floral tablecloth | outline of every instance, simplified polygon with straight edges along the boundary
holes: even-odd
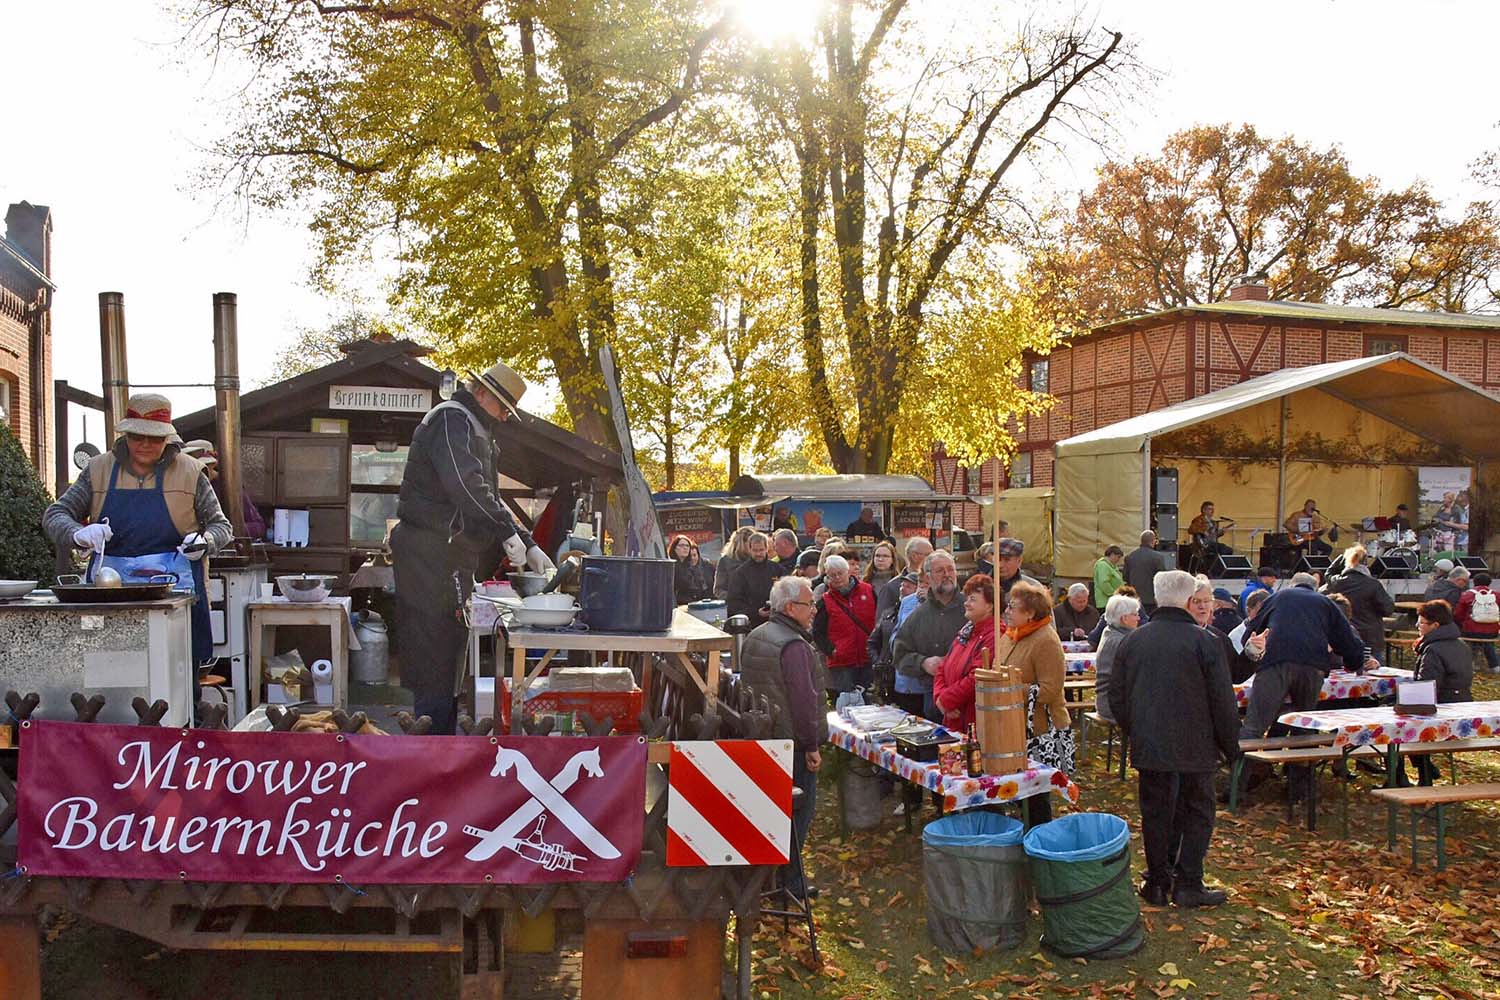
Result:
[[[1089,643],[1084,640],[1064,640],[1061,644],[1065,652],[1070,653],[1090,653],[1090,648]]]
[[[1492,736],[1500,732],[1500,701],[1440,704],[1435,715],[1425,716],[1398,715],[1393,707],[1286,713],[1278,720],[1285,725],[1335,734],[1335,747],[1383,746],[1393,743],[1429,742]]]
[[[1079,674],[1094,671],[1096,653],[1086,651],[1065,651],[1066,669],[1067,674]]]
[[[942,794],[945,814],[993,803],[1012,801],[1051,791],[1061,794],[1071,803],[1077,803],[1080,793],[1078,786],[1063,772],[1036,764],[1021,773],[1009,775],[986,775],[978,778],[945,776],[941,774],[936,763],[917,762],[897,753],[893,745],[885,746],[873,744],[834,711],[828,714],[829,742],[866,760],[922,788]]]
[[[1362,675],[1340,670],[1332,671],[1325,680],[1319,695],[1319,701],[1359,699],[1363,698],[1378,699],[1395,695],[1397,681],[1411,680],[1413,676],[1411,671],[1383,667],[1382,672]],[[1247,707],[1254,679],[1253,675],[1243,683],[1234,686],[1237,704],[1242,709]]]

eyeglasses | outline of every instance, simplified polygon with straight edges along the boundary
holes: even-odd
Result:
[[[810,601],[795,600],[786,602],[789,605],[798,605],[810,607],[814,607],[816,602]]]

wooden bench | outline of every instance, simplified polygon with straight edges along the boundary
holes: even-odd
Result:
[[[1362,746],[1347,750],[1332,747],[1332,735],[1316,734],[1311,736],[1286,738],[1290,740],[1317,741],[1322,742],[1304,742],[1299,745],[1274,747],[1249,747],[1251,743],[1276,741],[1240,741],[1245,758],[1272,765],[1317,767],[1330,761],[1383,759],[1390,765],[1390,747]],[[1447,756],[1451,782],[1457,786],[1456,754],[1500,750],[1500,738],[1471,738],[1424,743],[1420,742],[1401,744],[1395,748],[1400,759],[1417,755],[1440,754]],[[1307,805],[1307,829],[1316,829],[1316,770],[1309,782]],[[1348,837],[1347,792],[1340,781],[1341,836]],[[1287,805],[1288,823],[1292,819],[1293,805],[1289,795]],[[1231,785],[1231,811],[1235,808],[1235,786]]]
[[[1386,802],[1388,825],[1387,847],[1394,852],[1396,836],[1395,831],[1396,810],[1399,805],[1410,809],[1411,825],[1410,836],[1413,868],[1418,865],[1418,828],[1420,819],[1429,813],[1434,816],[1437,870],[1442,871],[1446,866],[1445,842],[1446,828],[1445,806],[1462,802],[1500,800],[1500,783],[1397,788],[1379,788],[1372,790],[1372,794]]]
[[[1238,796],[1240,780],[1247,756],[1257,752],[1331,747],[1334,740],[1333,735],[1317,734],[1302,734],[1277,737],[1243,738],[1238,741],[1241,754],[1233,762],[1230,770],[1229,805],[1231,812],[1238,812]]]

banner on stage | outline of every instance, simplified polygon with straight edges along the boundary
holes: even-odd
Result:
[[[35,721],[24,730],[20,754],[18,861],[28,875],[251,882],[470,883],[621,882],[635,870],[641,850],[647,746],[637,737],[577,738],[508,738],[248,733]]]
[[[1418,524],[1428,526],[1425,532],[1429,542],[1428,551],[1436,553],[1467,554],[1470,498],[1473,471],[1467,467],[1418,467]]]

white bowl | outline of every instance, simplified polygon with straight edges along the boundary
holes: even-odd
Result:
[[[571,624],[577,612],[576,608],[570,608],[559,610],[551,610],[521,607],[514,610],[514,619],[517,624],[523,626],[557,628]]]
[[[37,581],[0,580],[0,599],[12,599],[26,596],[36,589]]]
[[[522,598],[522,603],[525,608],[533,610],[551,610],[558,611],[574,609],[576,604],[575,598],[571,595],[554,593],[550,594],[538,594]]]
[[[305,575],[279,575],[276,579],[278,588],[288,601],[296,603],[316,603],[324,600],[330,595],[331,583],[335,578],[331,576]]]

